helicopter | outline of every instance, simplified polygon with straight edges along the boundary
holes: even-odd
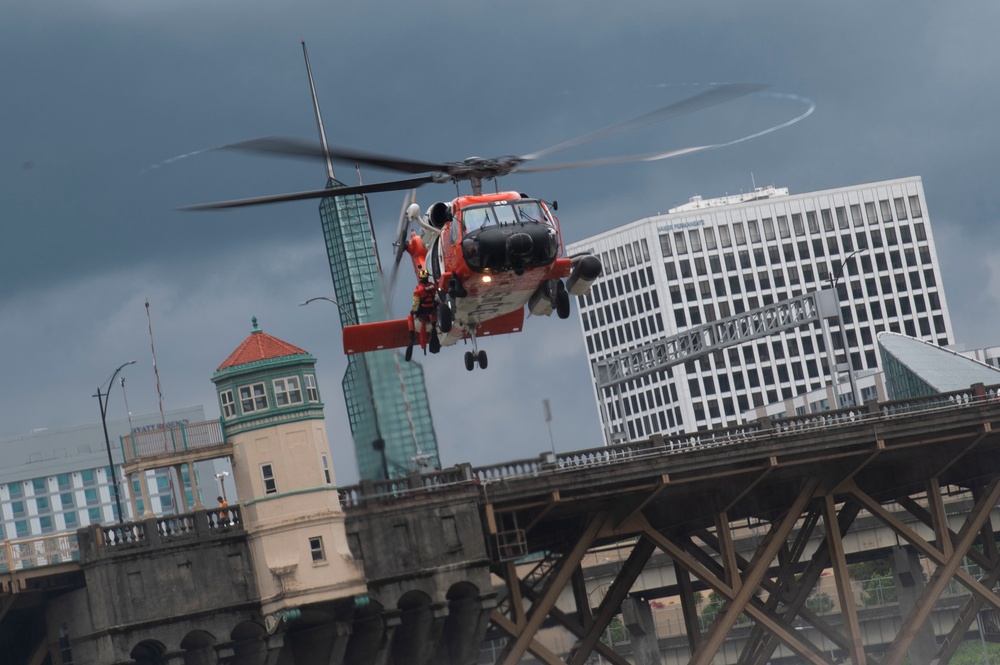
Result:
[[[418,282],[434,285],[423,290],[425,303],[417,303],[407,318],[344,326],[343,347],[346,354],[405,347],[405,358],[410,361],[415,344],[432,353],[466,339],[473,347],[463,355],[466,369],[487,368],[488,356],[477,344],[482,337],[522,331],[526,308],[534,316],[570,317],[570,296],[584,296],[602,272],[601,259],[591,254],[566,256],[556,204],[512,190],[483,194],[482,183],[515,173],[539,172],[633,162],[656,161],[729,145],[719,144],[683,148],[664,152],[615,156],[551,165],[528,165],[557,152],[723,103],[760,91],[767,86],[752,84],[719,84],[695,95],[640,116],[526,155],[491,158],[471,157],[458,162],[428,162],[346,148],[272,136],[229,144],[222,149],[311,158],[337,158],[393,171],[421,175],[396,180],[186,206],[186,210],[214,210],[301,200],[415,189],[426,184],[469,182],[472,192],[447,201],[434,202],[424,213],[416,203],[404,204],[393,243],[395,259],[391,284],[404,254],[409,254]]]

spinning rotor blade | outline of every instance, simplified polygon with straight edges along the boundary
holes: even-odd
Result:
[[[447,164],[429,162],[369,152],[341,146],[329,146],[329,153],[331,157],[352,161],[371,166],[407,173],[447,172],[449,167]],[[220,146],[219,150],[235,150],[278,155],[325,159],[326,157],[322,145],[301,140],[281,137],[264,137]]]
[[[652,124],[724,103],[743,96],[766,89],[767,85],[757,84],[723,84],[709,89],[696,95],[637,117],[529,154],[521,156],[523,161],[537,160],[554,153]]]
[[[257,197],[227,201],[191,205],[180,208],[182,210],[196,211],[224,209],[310,199],[317,199],[375,192],[394,191],[410,188],[415,188],[434,181],[433,176],[422,176],[416,178],[354,186],[337,188],[328,188],[285,194]]]
[[[393,244],[394,250],[394,260],[389,281],[386,288],[385,299],[387,303],[391,303],[391,298],[394,292],[398,274],[399,266],[406,249],[407,237],[407,232],[409,228],[409,223],[407,219],[407,211],[410,205],[415,202],[416,190],[412,189],[404,200],[399,219]]]
[[[751,134],[729,141],[713,144],[685,148],[664,152],[614,156],[559,164],[529,166],[518,168],[516,172],[541,172],[626,163],[657,161],[708,150],[716,149],[729,146],[759,137],[794,124],[808,116],[815,110],[815,103],[808,99],[796,96],[782,95],[773,95],[777,97],[788,98],[808,105],[807,110],[792,119]]]

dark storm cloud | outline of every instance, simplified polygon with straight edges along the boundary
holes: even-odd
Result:
[[[994,124],[1000,91],[991,81],[1000,50],[993,34],[1000,8],[981,2],[673,3],[575,1],[433,2],[130,3],[92,1],[67,5],[24,3],[0,10],[0,147],[0,285],[1,435],[94,420],[93,390],[120,362],[137,357],[129,399],[133,411],[155,411],[143,299],[152,300],[159,366],[169,406],[203,403],[215,414],[211,371],[248,334],[250,316],[257,314],[265,330],[312,351],[318,358],[340,477],[350,481],[353,469],[339,383],[343,369],[333,308],[296,306],[302,299],[331,292],[315,202],[220,214],[178,213],[184,204],[316,188],[325,181],[321,164],[213,152],[162,163],[212,146],[267,135],[316,136],[298,39],[306,38],[332,142],[431,161],[530,152],[661,106],[717,82],[759,82],[816,100],[817,113],[793,127],[728,148],[667,162],[510,177],[501,185],[559,201],[563,228],[571,240],[663,211],[695,194],[716,197],[768,182],[799,192],[912,175],[923,176],[957,337],[973,346],[997,342],[997,207],[993,189],[1000,135]],[[468,375],[454,352],[427,359],[428,381],[446,463],[530,456],[549,448],[540,400],[552,399],[557,448],[596,445],[600,437],[594,411],[576,322],[530,321],[526,333],[492,342],[490,370]],[[749,100],[566,153],[572,160],[730,140],[797,115],[799,105]],[[402,194],[371,196],[372,209],[385,237],[396,221]],[[422,205],[454,195],[452,186],[428,186],[419,192]],[[337,164],[339,178],[354,183],[353,167]],[[495,419],[485,431],[480,420],[484,401]],[[365,182],[393,175],[366,170]]]

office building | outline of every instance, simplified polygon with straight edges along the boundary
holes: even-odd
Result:
[[[579,299],[579,314],[591,363],[706,323],[738,315],[790,298],[836,286],[841,316],[827,319],[834,352],[832,366],[825,341],[825,325],[817,322],[737,345],[631,381],[613,389],[594,390],[605,430],[610,440],[643,438],[657,432],[676,433],[737,424],[744,412],[844,381],[846,368],[859,375],[880,368],[876,336],[883,331],[900,333],[944,347],[954,340],[921,179],[907,178],[793,195],[783,188],[765,187],[748,194],[705,200],[698,197],[666,214],[643,219],[570,245],[569,252],[590,251],[600,256],[605,270],[588,295]],[[854,401],[850,391],[837,391],[837,402],[813,408],[835,408]]]
[[[118,522],[112,480],[109,472],[107,448],[101,422],[59,429],[41,429],[24,436],[0,439],[0,540],[16,540],[76,530],[89,524]],[[107,421],[112,454],[122,493],[122,505],[126,520],[134,519],[129,513],[129,494],[140,496],[138,478],[128,487],[122,481],[121,465],[123,460],[120,437],[132,431],[138,432],[160,428],[164,419],[170,425],[205,421],[204,408],[199,406],[165,411],[162,416],[158,413]],[[188,504],[194,503],[186,469],[180,481],[163,469],[145,476],[153,514],[176,514],[181,491],[185,492]],[[217,483],[212,462],[197,465],[197,486],[214,499]],[[137,498],[140,514],[146,509],[141,500]]]

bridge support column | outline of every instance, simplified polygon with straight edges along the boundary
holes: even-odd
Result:
[[[901,616],[909,616],[916,606],[916,602],[926,585],[917,552],[907,547],[894,547],[890,558]],[[929,665],[937,650],[933,629],[929,622],[925,622],[917,632],[908,651],[911,663],[915,665]]]
[[[430,604],[401,610],[400,623],[392,641],[391,652],[393,665],[423,665],[431,663],[447,616],[447,607],[441,604]]]
[[[452,665],[467,665],[476,662],[487,630],[491,613],[496,604],[495,597],[485,598],[464,598],[450,602],[448,612],[438,644],[435,662]]]
[[[633,652],[632,655],[635,665],[661,665],[661,660],[655,623],[648,602],[641,598],[629,596],[622,603],[621,607],[625,626],[630,633]]]

